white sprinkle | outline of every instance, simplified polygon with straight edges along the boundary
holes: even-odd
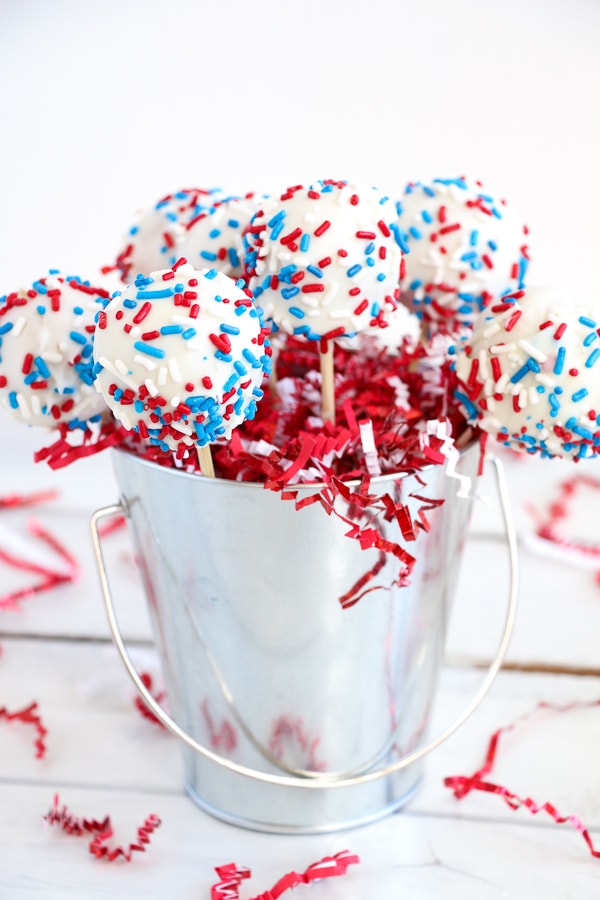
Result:
[[[44,354],[44,360],[48,363],[58,364],[62,362],[64,357],[58,353],[54,353],[46,351]]]
[[[550,388],[554,387],[555,383],[554,379],[547,375],[543,373],[535,373],[535,380],[539,383],[545,386]]]
[[[168,358],[168,368],[170,375],[172,379],[175,383],[181,383],[183,380],[176,358]]]
[[[16,321],[13,326],[12,333],[13,337],[17,337],[21,335],[27,324],[27,321],[25,317],[21,316]]]
[[[149,392],[152,397],[156,397],[159,393],[158,389],[156,385],[152,379],[146,377],[144,383]]]
[[[515,343],[511,343],[507,344],[496,344],[490,347],[490,353],[494,355],[498,355],[508,353],[514,353],[515,349]]]
[[[31,413],[26,399],[24,395],[19,393],[16,397],[17,402],[20,410],[22,414],[25,419],[29,419],[31,417]]]
[[[158,373],[157,382],[159,386],[164,386],[167,382],[168,374],[168,370],[166,366],[160,366]]]
[[[489,338],[496,334],[501,330],[501,326],[497,321],[493,321],[485,328],[483,330],[482,334],[485,339]]]
[[[141,354],[137,354],[133,356],[133,361],[143,367],[148,371],[153,372],[156,368],[156,364],[145,356]]]
[[[537,348],[525,339],[520,339],[518,342],[519,346],[523,349],[525,353],[532,357],[537,361],[541,363],[545,362],[547,358],[547,354],[544,353]]]

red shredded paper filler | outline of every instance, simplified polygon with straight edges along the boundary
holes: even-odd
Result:
[[[18,711],[11,712],[5,707],[0,707],[0,719],[4,719],[10,722],[15,720],[34,727],[37,733],[36,739],[34,743],[35,749],[35,757],[41,759],[44,757],[47,749],[44,738],[47,734],[47,730],[43,724],[41,719],[37,712],[38,708],[37,702],[33,702],[28,706]]]
[[[558,824],[568,823],[581,835],[594,858],[600,858],[600,851],[595,848],[588,830],[576,814],[564,815],[550,802],[539,803],[529,797],[521,797],[504,786],[489,781],[485,778],[492,772],[497,756],[500,739],[503,734],[514,730],[520,725],[532,718],[535,713],[541,710],[563,713],[578,709],[592,708],[600,706],[600,699],[594,701],[559,705],[546,702],[541,702],[531,711],[510,724],[495,731],[490,738],[483,766],[470,776],[449,776],[444,779],[444,786],[450,788],[458,800],[464,799],[472,790],[476,790],[498,795],[513,811],[523,807],[534,815],[544,811]]]
[[[80,836],[87,833],[93,835],[89,845],[89,852],[97,858],[111,862],[120,858],[130,863],[134,852],[145,852],[147,846],[150,842],[150,836],[161,824],[160,818],[152,813],[137,830],[136,841],[125,847],[119,845],[110,847],[108,843],[114,834],[111,821],[108,815],[102,820],[89,819],[77,817],[71,813],[66,806],[60,806],[59,794],[55,794],[51,809],[43,818],[50,824],[57,826],[70,835]]]
[[[345,850],[337,854],[326,857],[312,864],[302,873],[292,871],[281,877],[272,888],[250,899],[253,900],[277,900],[284,892],[303,884],[309,884],[313,881],[335,876],[345,875],[349,866],[359,862],[359,858]],[[239,887],[242,881],[251,877],[251,870],[245,867],[239,868],[234,862],[216,868],[217,875],[221,880],[211,888],[211,900],[239,900]]]

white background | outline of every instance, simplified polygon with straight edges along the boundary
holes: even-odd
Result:
[[[0,0],[0,294],[28,284],[52,267],[95,280],[100,266],[113,260],[137,211],[177,188],[220,186],[231,192],[275,191],[286,185],[328,177],[370,182],[396,196],[407,181],[465,174],[479,178],[518,209],[531,227],[532,279],[577,294],[596,290],[600,161],[600,3],[590,0],[361,0],[195,0],[104,0]]]

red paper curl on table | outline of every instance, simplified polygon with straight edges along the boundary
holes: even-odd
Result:
[[[277,900],[284,892],[303,884],[309,884],[314,881],[335,876],[345,875],[349,866],[359,862],[359,857],[344,850],[332,856],[326,857],[312,864],[302,873],[292,871],[281,877],[272,888],[250,899],[253,900]],[[216,868],[217,875],[222,880],[211,887],[211,900],[239,900],[239,886],[242,881],[251,877],[251,871],[247,868],[238,868],[234,862]]]
[[[531,711],[510,724],[495,731],[490,738],[484,762],[481,768],[470,776],[449,776],[444,779],[444,785],[452,790],[456,798],[460,800],[467,796],[472,790],[476,790],[498,795],[513,811],[523,807],[534,815],[544,811],[558,824],[568,823],[574,827],[583,838],[593,858],[600,858],[600,851],[595,848],[588,830],[576,815],[562,815],[551,802],[539,803],[529,797],[521,797],[504,786],[487,781],[485,777],[491,773],[496,759],[500,739],[503,733],[515,730],[518,726],[529,720],[539,709],[562,713],[578,709],[600,707],[600,699],[588,702],[577,702],[563,705],[541,702]]]
[[[34,744],[36,750],[34,758],[41,759],[45,756],[47,748],[44,739],[48,732],[37,712],[38,708],[38,703],[34,701],[23,709],[11,712],[5,707],[0,707],[0,719],[4,719],[8,721],[19,721],[25,724],[33,726],[38,734]]]
[[[80,818],[72,814],[66,806],[60,806],[59,794],[55,794],[51,808],[44,818],[50,825],[57,825],[69,835],[81,836],[86,833],[94,835],[88,846],[89,852],[97,858],[112,862],[120,857],[130,863],[133,852],[145,852],[147,846],[150,842],[150,836],[161,824],[160,818],[154,814],[150,815],[138,829],[136,841],[126,847],[120,846],[108,847],[107,843],[114,834],[110,818],[108,815],[102,820]]]

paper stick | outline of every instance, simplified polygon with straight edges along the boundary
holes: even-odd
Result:
[[[215,476],[211,450],[209,444],[197,448],[197,454],[202,476],[210,478],[214,478]]]
[[[321,344],[320,355],[320,365],[322,384],[321,388],[322,394],[321,403],[322,421],[329,421],[335,425],[335,398],[334,375],[333,341],[328,341],[325,350]]]

